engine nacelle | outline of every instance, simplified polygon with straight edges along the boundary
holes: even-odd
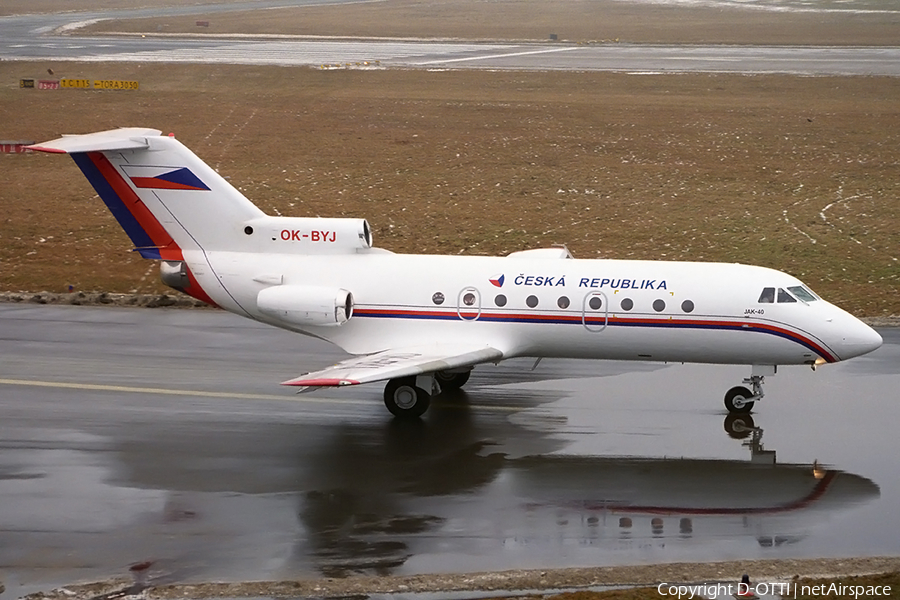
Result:
[[[372,247],[372,234],[366,219],[346,218],[274,217],[267,216],[245,222],[241,226],[245,237],[258,251],[303,254],[343,253],[368,249]]]
[[[286,285],[265,288],[257,295],[257,307],[263,314],[287,323],[303,326],[334,326],[343,324],[352,317],[353,307],[353,298],[351,293],[344,289],[297,285]]]
[[[160,278],[163,283],[168,286],[179,291],[184,292],[190,285],[187,267],[183,261],[160,261]]]

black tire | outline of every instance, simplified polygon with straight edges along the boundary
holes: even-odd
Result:
[[[469,379],[471,372],[471,370],[463,372],[453,372],[439,371],[434,373],[435,378],[439,384],[442,390],[453,390],[460,389]]]
[[[384,390],[384,402],[389,411],[398,418],[417,418],[426,412],[429,407],[431,398],[427,391],[415,386],[415,377],[406,377],[408,378],[393,379],[389,381]]]
[[[748,438],[755,427],[754,419],[749,414],[733,413],[729,413],[726,417],[723,424],[725,432],[733,439],[742,440]]]
[[[725,395],[724,402],[726,409],[731,413],[736,413],[743,414],[750,413],[754,405],[754,401],[746,400],[753,397],[752,391],[742,386],[737,386],[730,389]]]

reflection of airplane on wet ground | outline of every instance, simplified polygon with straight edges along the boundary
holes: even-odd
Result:
[[[526,250],[503,257],[398,255],[374,247],[366,220],[267,216],[182,144],[156,130],[131,128],[61,138],[31,148],[71,155],[145,258],[161,260],[162,279],[168,285],[242,316],[331,341],[357,357],[284,383],[304,388],[335,387],[387,380],[383,400],[397,416],[419,416],[427,410],[433,393],[463,386],[473,366],[518,357],[555,357],[753,365],[751,376],[725,395],[728,410],[747,413],[762,396],[763,376],[775,373],[777,365],[818,365],[855,357],[880,347],[882,337],[851,315],[819,298],[797,279],[775,270],[737,264],[573,259],[564,248]]]
[[[757,437],[749,461],[546,455],[514,458],[491,454],[491,447],[474,446],[431,463],[427,454],[414,462],[408,475],[431,472],[457,476],[459,490],[478,489],[477,519],[470,500],[444,492],[417,485],[418,478],[378,473],[392,489],[354,489],[350,482],[305,494],[300,515],[316,548],[310,549],[326,573],[339,574],[368,568],[398,566],[414,554],[435,552],[432,543],[439,543],[445,553],[457,538],[484,537],[500,542],[505,551],[568,552],[583,546],[620,555],[656,547],[677,553],[678,544],[736,542],[750,538],[763,548],[799,543],[815,528],[823,526],[831,516],[879,496],[879,487],[864,477],[815,465],[775,465],[773,452],[763,450]],[[424,431],[408,440],[418,452],[427,443]],[[366,444],[344,456],[342,460],[359,458],[372,447]],[[321,467],[341,472],[345,468],[326,460]],[[471,540],[467,539],[455,549],[463,554]],[[484,527],[484,531],[465,530],[469,527]],[[445,537],[439,532],[447,527],[451,530]]]
[[[774,464],[774,453],[762,449],[760,430],[747,415],[725,427],[749,435],[750,460],[718,460],[554,455],[552,440],[498,418],[492,425],[472,418],[464,406],[436,405],[428,422],[393,421],[376,427],[346,424],[310,448],[297,424],[273,432],[277,443],[265,438],[264,428],[240,439],[200,434],[188,438],[164,431],[124,441],[118,450],[124,465],[117,478],[122,486],[171,490],[166,513],[182,516],[169,532],[214,531],[217,519],[226,524],[234,509],[248,511],[238,522],[251,521],[294,495],[292,506],[299,521],[288,562],[296,566],[310,563],[328,576],[362,572],[389,573],[415,556],[424,561],[437,556],[498,555],[522,551],[545,557],[556,555],[577,561],[582,548],[614,561],[650,550],[665,553],[658,560],[681,560],[714,541],[746,553],[746,541],[765,548],[801,542],[806,536],[852,506],[878,498],[879,486],[862,476],[808,464]],[[274,443],[289,461],[283,464],[252,457]],[[514,455],[505,444],[526,439],[541,454]],[[237,494],[231,509],[224,510],[222,494]],[[171,456],[171,464],[158,464],[159,456]],[[229,457],[243,453],[238,464]]]

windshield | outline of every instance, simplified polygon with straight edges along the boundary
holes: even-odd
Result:
[[[818,299],[809,289],[804,286],[795,286],[787,288],[796,298],[804,302],[810,302],[815,301]]]
[[[778,288],[777,303],[792,303],[796,302],[796,299],[788,293],[782,288]]]

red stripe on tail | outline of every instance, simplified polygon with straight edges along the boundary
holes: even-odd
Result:
[[[163,260],[184,260],[181,250],[168,233],[106,157],[101,152],[89,152],[88,157],[120,199],[125,206],[131,213],[153,242],[155,246],[159,248],[160,255]]]
[[[182,250],[143,202],[110,162],[101,152],[88,152],[88,157],[100,173],[157,247],[162,260],[184,261]],[[187,294],[212,306],[219,307],[203,289],[188,267],[187,272],[190,285],[183,290]]]

